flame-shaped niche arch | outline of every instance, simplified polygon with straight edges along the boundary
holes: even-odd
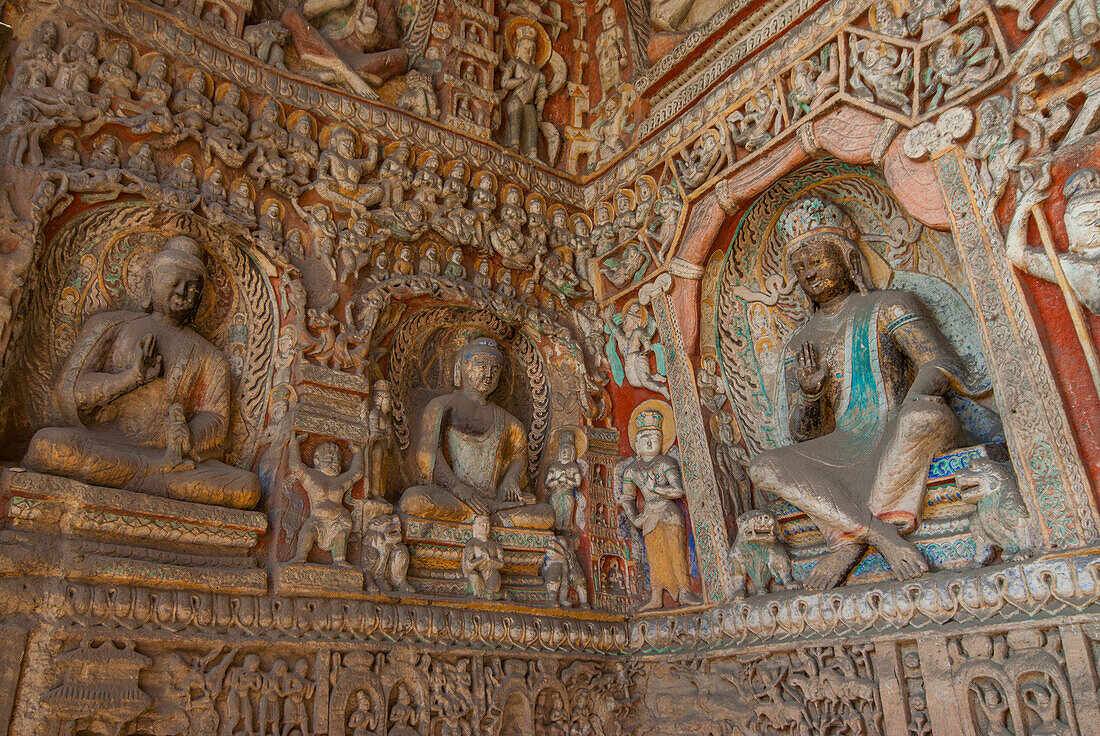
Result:
[[[778,394],[783,345],[796,328],[810,316],[809,305],[786,261],[775,223],[785,206],[800,196],[812,193],[827,196],[846,210],[861,234],[857,242],[875,289],[896,288],[918,294],[967,367],[967,387],[972,394],[988,394],[991,385],[965,278],[951,235],[925,227],[905,212],[879,170],[826,159],[814,162],[780,179],[746,207],[727,250],[713,255],[704,275],[701,308],[701,343],[703,354],[717,356],[740,429],[751,452],[791,443]],[[982,442],[1002,440],[1001,424],[988,399],[980,403],[959,396],[951,401],[965,427]]]
[[[266,407],[271,378],[277,322],[275,295],[261,265],[247,249],[247,241],[231,238],[202,219],[188,213],[168,212],[144,203],[118,203],[98,206],[73,218],[47,243],[41,259],[5,383],[5,436],[8,452],[24,447],[35,430],[52,423],[52,395],[57,375],[71,351],[80,328],[89,317],[102,312],[119,309],[141,311],[148,286],[147,261],[172,236],[182,234],[195,238],[202,248],[207,278],[194,329],[223,352],[229,361],[232,401],[226,463],[251,468]]]

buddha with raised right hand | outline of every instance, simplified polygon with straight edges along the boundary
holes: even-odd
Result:
[[[254,473],[219,462],[225,451],[231,402],[228,361],[220,351],[191,327],[201,296],[206,274],[197,242],[186,236],[170,238],[149,263],[150,292],[145,312],[114,310],[87,319],[61,372],[54,396],[58,425],[37,430],[21,464],[31,470],[70,478],[89,484],[170,497],[178,500],[251,510],[260,498],[260,482]]]
[[[964,366],[919,299],[912,293],[894,289],[872,290],[851,219],[836,203],[812,194],[792,202],[781,214],[776,227],[786,246],[785,257],[800,286],[813,305],[811,317],[790,336],[784,347],[778,402],[795,444],[766,451],[753,458],[749,471],[757,491],[777,495],[805,512],[824,534],[829,552],[812,567],[804,583],[809,588],[831,588],[841,583],[871,544],[881,553],[898,580],[918,577],[928,571],[928,563],[916,546],[902,536],[919,523],[929,464],[934,456],[953,447],[961,436],[960,424],[944,396],[951,391],[963,392]]]

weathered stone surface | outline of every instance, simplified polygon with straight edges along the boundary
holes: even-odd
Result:
[[[674,0],[330,1],[83,0],[4,6],[0,37],[0,457],[0,735],[465,736],[1100,735],[1100,559],[1096,555],[1100,466],[1100,318],[1096,314],[1100,6],[1091,0],[891,3]]]

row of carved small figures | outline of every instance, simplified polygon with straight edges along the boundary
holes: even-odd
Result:
[[[207,651],[169,651],[146,657],[130,642],[84,640],[61,654],[57,661],[59,685],[43,693],[41,710],[34,704],[27,711],[62,727],[96,721],[113,725],[117,730],[158,731],[183,722],[194,733],[310,735],[325,732],[325,722],[335,732],[354,734],[420,734],[443,723],[443,733],[471,733],[471,723],[488,733],[499,730],[505,695],[518,689],[528,701],[528,728],[555,726],[549,733],[593,733],[612,712],[623,708],[638,668],[579,661],[562,665],[556,660],[527,661],[501,658],[437,657],[403,648],[390,652],[350,651],[318,652],[313,658],[253,651],[217,644]]]
[[[393,142],[383,147],[372,135],[363,140],[346,125],[334,125],[320,131],[324,149],[318,146],[315,119],[303,110],[286,116],[279,102],[268,99],[260,107],[259,116],[250,122],[246,95],[232,82],[215,86],[210,76],[196,68],[177,76],[185,81],[176,92],[168,80],[168,59],[160,53],[149,53],[140,59],[141,76],[132,68],[135,52],[129,41],[116,42],[110,59],[99,61],[99,37],[93,30],[82,30],[57,53],[58,25],[45,20],[17,50],[14,87],[24,95],[3,126],[23,139],[23,145],[9,145],[11,163],[39,165],[41,137],[55,127],[84,124],[94,130],[107,123],[121,123],[137,133],[161,133],[160,148],[191,138],[201,147],[206,165],[217,159],[234,169],[247,166],[253,192],[268,185],[293,200],[311,189],[338,211],[371,217],[392,237],[413,241],[431,227],[455,244],[488,250],[490,246],[516,268],[531,268],[537,254],[545,252],[553,230],[557,240],[583,250],[591,226],[584,214],[573,215],[571,231],[568,212],[559,204],[548,207],[540,195],[523,196],[519,187],[510,183],[501,188],[503,203],[498,206],[496,177],[487,171],[478,172],[471,187],[469,167],[457,160],[445,168],[440,155],[426,151],[415,158],[408,142]],[[185,175],[171,177],[185,193],[176,197],[178,207],[198,202],[197,186],[187,186],[196,165],[179,158],[174,170],[185,169]],[[157,180],[150,151],[139,148],[130,187],[135,189]],[[120,169],[118,140],[97,146],[98,154],[88,164],[103,169]],[[79,166],[73,143],[60,141],[64,166]],[[76,182],[77,187],[93,188],[103,182]],[[92,81],[99,79],[97,93],[91,93]]]

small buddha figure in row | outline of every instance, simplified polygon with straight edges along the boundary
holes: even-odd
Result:
[[[114,310],[91,317],[84,324],[61,371],[54,395],[59,425],[37,430],[21,465],[35,471],[71,478],[85,483],[173,498],[178,500],[243,509],[253,509],[261,495],[257,475],[223,463],[231,400],[227,357],[193,329],[192,322],[201,300],[206,274],[199,244],[188,236],[171,237],[149,262],[146,312]]]
[[[487,337],[475,337],[467,342],[459,352],[454,369],[455,391],[436,398],[428,403],[421,420],[413,470],[417,485],[406,490],[399,502],[400,511],[409,516],[452,521],[467,521],[476,516],[490,516],[493,525],[549,530],[555,523],[555,511],[549,504],[536,502],[535,496],[525,490],[527,479],[527,432],[521,421],[488,399],[496,389],[503,365],[503,355],[497,342]]]

